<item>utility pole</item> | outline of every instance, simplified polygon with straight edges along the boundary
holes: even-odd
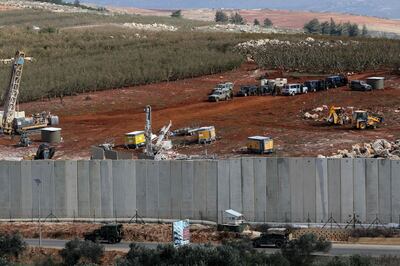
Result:
[[[41,196],[42,188],[41,183],[42,183],[40,179],[34,179],[38,187],[38,208],[39,216],[38,220],[39,224],[39,247],[41,247],[42,240],[42,236],[41,219]]]
[[[146,156],[151,157],[155,156],[154,155],[152,144],[152,130],[151,119],[152,121],[151,112],[151,106],[147,105],[145,109],[146,115],[145,135],[146,143],[146,147],[145,152]]]

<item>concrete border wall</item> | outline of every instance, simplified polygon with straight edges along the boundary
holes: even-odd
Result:
[[[249,221],[262,222],[325,222],[332,216],[336,222],[347,222],[355,212],[361,222],[371,222],[377,217],[384,223],[398,222],[400,215],[400,162],[381,159],[331,159],[309,158],[254,158],[247,157],[224,160],[173,161],[119,160],[65,161],[26,161],[18,162],[0,161],[0,219],[35,218],[39,215],[38,209],[39,195],[41,204],[41,217],[53,216],[61,218],[129,218],[138,213],[141,217],[167,219],[181,219],[186,218],[199,220],[222,221],[223,211],[230,208],[243,213]],[[40,179],[42,182],[39,188],[33,179]]]

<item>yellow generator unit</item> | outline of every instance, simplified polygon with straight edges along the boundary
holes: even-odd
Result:
[[[267,153],[272,153],[274,150],[274,146],[273,139],[269,137],[261,136],[253,136],[248,138],[247,146],[247,150],[250,152],[262,154]]]
[[[125,147],[128,148],[133,148],[135,149],[139,147],[144,146],[146,142],[145,138],[144,131],[133,131],[135,132],[126,133],[125,136]]]
[[[210,126],[208,127],[203,127],[201,128],[197,131],[198,135],[198,142],[201,144],[210,143],[216,140],[216,134],[214,126]]]

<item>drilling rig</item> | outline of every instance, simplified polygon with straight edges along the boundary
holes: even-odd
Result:
[[[23,69],[25,61],[32,61],[31,57],[25,57],[25,53],[21,51],[17,51],[15,57],[10,59],[2,59],[0,62],[12,64],[10,81],[8,87],[5,91],[2,98],[4,109],[2,113],[0,111],[0,128],[4,134],[10,135],[19,134],[53,125],[58,125],[58,116],[51,115],[50,113],[45,112],[34,114],[30,117],[26,117],[24,112],[20,113],[16,111]]]

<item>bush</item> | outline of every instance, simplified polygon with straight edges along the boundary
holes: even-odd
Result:
[[[47,256],[44,258],[39,260],[34,263],[35,266],[55,266],[59,265],[52,256]]]
[[[0,257],[0,266],[11,266],[12,264],[5,258]]]
[[[281,249],[283,257],[285,257],[290,263],[290,265],[297,266],[307,265],[311,265],[315,257],[311,254],[314,252],[325,252],[329,251],[331,247],[331,243],[321,238],[319,240],[315,234],[304,234],[299,238],[291,241]]]
[[[241,241],[225,242],[223,245],[216,247],[205,245],[207,246],[199,246],[195,247],[191,246],[185,246],[180,248],[176,248],[171,245],[162,246],[158,246],[156,250],[150,250],[140,246],[133,244],[130,245],[130,250],[124,259],[117,261],[117,265],[121,266],[136,265],[213,265],[224,266],[259,265],[272,265],[287,266],[289,265],[288,261],[279,254],[268,255],[257,251],[253,249],[248,240]]]
[[[273,26],[273,22],[268,18],[265,18],[263,22],[264,27],[272,27]]]
[[[15,233],[11,235],[1,235],[0,238],[0,257],[9,256],[19,257],[20,254],[26,249],[27,245],[24,241],[21,235],[17,233],[15,235]]]
[[[228,22],[229,18],[226,13],[220,10],[218,10],[217,12],[216,10],[215,18],[215,22],[220,22],[224,23]]]
[[[99,263],[104,254],[104,247],[100,244],[89,241],[82,241],[77,239],[67,242],[64,249],[59,252],[61,256],[65,265],[76,265],[83,257],[93,263]]]
[[[351,231],[351,237],[359,238],[360,237],[392,237],[398,234],[394,229],[388,228],[372,228],[368,229],[356,229]]]

